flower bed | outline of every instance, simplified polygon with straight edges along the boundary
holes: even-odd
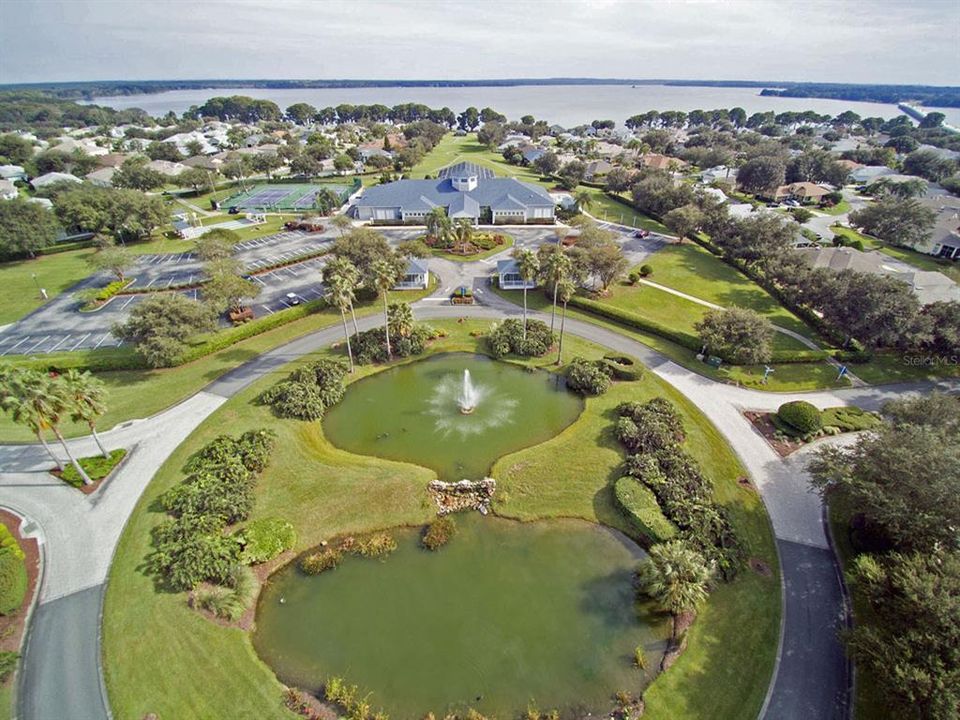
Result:
[[[116,467],[127,456],[127,450],[120,448],[110,452],[109,457],[105,458],[101,455],[83,458],[79,458],[78,462],[93,482],[91,485],[85,485],[82,479],[72,464],[65,463],[63,472],[56,471],[52,473],[68,484],[80,490],[86,494],[90,494],[97,489],[102,481],[107,478]]]
[[[786,457],[807,444],[823,437],[867,430],[881,423],[878,414],[865,411],[855,406],[829,407],[820,412],[821,426],[813,431],[803,432],[782,419],[778,413],[748,411],[743,414],[754,426],[781,457]]]

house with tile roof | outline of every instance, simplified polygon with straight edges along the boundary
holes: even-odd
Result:
[[[368,188],[354,204],[351,211],[358,219],[383,224],[423,224],[427,215],[437,207],[443,208],[451,219],[465,218],[476,224],[552,224],[554,219],[555,202],[543,188],[511,178],[499,178],[488,168],[467,162],[460,162],[439,171],[437,178],[420,180],[405,179]]]

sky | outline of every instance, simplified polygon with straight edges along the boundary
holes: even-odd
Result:
[[[99,80],[273,78],[316,79],[476,79],[531,77],[609,77],[643,79],[733,79],[960,85],[960,0],[726,0],[464,0],[373,0],[0,0],[0,83]]]

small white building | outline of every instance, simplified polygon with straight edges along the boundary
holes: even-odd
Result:
[[[500,260],[497,263],[497,270],[499,283],[499,287],[505,290],[532,289],[536,287],[536,279],[525,280],[521,277],[518,264],[513,258]]]
[[[89,173],[85,176],[86,180],[99,187],[112,187],[112,179],[117,170],[115,167],[103,167]]]
[[[424,258],[409,258],[403,276],[393,289],[398,290],[425,289],[429,286],[429,272],[427,262]]]
[[[38,189],[60,182],[68,182],[81,183],[81,179],[69,173],[51,172],[32,179],[30,182],[34,189]]]
[[[15,181],[19,180],[23,181],[27,181],[27,175],[23,167],[18,165],[0,165],[0,179]]]

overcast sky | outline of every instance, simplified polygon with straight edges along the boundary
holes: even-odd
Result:
[[[116,79],[285,78],[468,79],[518,77],[588,77],[786,80],[960,85],[960,0],[802,0],[673,0],[577,0],[437,2],[430,0],[281,0],[241,1],[191,0],[0,0],[0,83]]]

